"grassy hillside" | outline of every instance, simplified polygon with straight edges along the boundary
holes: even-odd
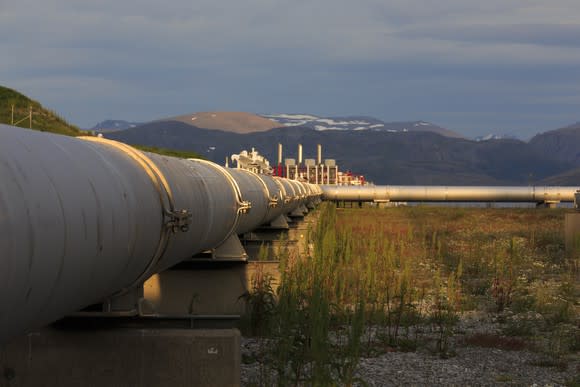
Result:
[[[160,154],[173,157],[180,158],[197,158],[206,159],[197,153],[192,151],[185,151],[154,147],[150,146],[136,145],[130,145],[133,147],[138,149],[142,151]]]
[[[12,89],[6,87],[0,86],[0,124],[5,124],[42,131],[71,136],[90,135],[90,133],[81,130],[77,127],[68,123],[56,113],[45,108],[39,103]],[[202,158],[198,153],[187,151],[179,151],[163,148],[134,145],[134,147],[144,151],[180,158]],[[30,109],[32,109],[32,120],[29,119]]]
[[[39,102],[35,101],[16,91],[2,86],[0,86],[0,123],[17,126],[25,128],[31,128],[37,130],[50,132],[72,136],[76,136],[84,134],[80,129],[68,123],[54,112],[44,108]],[[30,109],[32,109],[32,122],[30,122],[29,115]],[[14,106],[14,113],[12,117],[12,106]]]

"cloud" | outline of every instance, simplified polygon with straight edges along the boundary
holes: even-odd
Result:
[[[518,44],[538,46],[566,47],[575,48],[580,47],[580,40],[576,37],[580,36],[580,24],[509,24],[505,25],[497,24],[489,24],[475,25],[459,24],[457,25],[442,25],[427,27],[417,27],[400,31],[397,35],[403,38],[440,40],[444,41],[508,45],[509,44]]]
[[[122,59],[125,55],[137,59],[147,58],[151,61],[161,61],[168,56],[193,59],[252,62],[271,61],[273,57],[292,62],[314,61],[318,63],[379,61],[418,61],[427,59],[450,62],[460,62],[466,58],[491,61],[490,55],[500,56],[503,61],[514,63],[537,59],[545,54],[557,60],[577,62],[578,56],[554,49],[538,54],[521,46],[529,44],[577,46],[578,26],[571,23],[565,26],[537,23],[543,19],[531,4],[540,7],[536,1],[491,1],[474,3],[456,0],[442,0],[434,8],[430,2],[414,0],[388,2],[332,0],[310,1],[195,1],[173,0],[170,5],[149,1],[140,1],[137,7],[133,2],[105,1],[96,3],[65,0],[50,0],[41,4],[42,12],[31,12],[29,1],[23,0],[10,5],[9,10],[0,15],[0,32],[8,37],[13,30],[18,31],[18,40],[26,46],[77,49],[105,49]],[[496,20],[498,15],[512,21],[519,18],[529,24],[489,24],[490,19]],[[555,1],[541,8],[548,15],[558,9]],[[24,21],[32,28],[21,28]]]
[[[150,0],[135,2],[108,0],[93,2],[66,0],[24,1],[0,1],[0,50],[3,54],[0,63],[1,82],[29,93],[83,126],[89,126],[106,117],[136,119],[175,115],[195,110],[224,109],[258,111],[307,111],[343,115],[363,113],[385,118],[414,119],[423,112],[477,110],[480,105],[485,118],[498,100],[504,102],[506,123],[510,107],[517,111],[533,94],[535,101],[575,101],[580,91],[568,88],[579,80],[580,52],[576,38],[580,33],[580,4],[575,0],[489,0],[476,2],[461,0],[428,1],[424,0],[308,0],[222,0],[173,0],[169,3]]]

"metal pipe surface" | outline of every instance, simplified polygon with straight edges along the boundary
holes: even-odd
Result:
[[[207,161],[180,159],[142,152],[122,143],[93,137],[81,139],[0,125],[0,343],[31,328],[39,327],[71,313],[142,284],[148,277],[200,252],[217,247],[231,235],[251,230],[311,199],[294,192],[281,192],[286,180],[259,176],[250,172],[225,168]],[[303,183],[298,183],[306,193]]]
[[[531,186],[527,187],[515,186],[344,186],[326,185],[321,187],[323,192],[322,196],[323,200],[342,201],[356,201],[367,202],[378,201],[437,202],[544,202],[549,201],[574,202],[574,194],[580,187],[563,187]]]

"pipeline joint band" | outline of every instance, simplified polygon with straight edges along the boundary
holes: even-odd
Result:
[[[165,215],[168,219],[165,224],[165,227],[169,228],[175,234],[177,231],[186,232],[188,231],[192,221],[192,215],[190,211],[183,209],[181,210],[165,211]]]
[[[244,214],[248,213],[251,209],[252,207],[252,203],[249,201],[239,201],[237,210],[238,214]]]

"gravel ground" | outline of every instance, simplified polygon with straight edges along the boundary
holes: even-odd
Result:
[[[577,383],[580,377],[580,357],[577,355],[568,359],[565,369],[552,366],[542,366],[538,364],[545,364],[546,357],[539,352],[527,349],[521,350],[504,350],[496,348],[488,348],[466,345],[464,339],[466,334],[482,333],[499,334],[499,325],[486,319],[480,319],[476,316],[465,316],[457,327],[457,332],[452,339],[453,356],[444,359],[420,346],[416,352],[386,352],[374,357],[360,359],[358,374],[369,386],[398,386],[402,385],[429,386],[485,386],[506,385],[529,386],[565,386],[573,380]],[[242,353],[245,360],[242,365],[242,386],[258,386],[257,381],[264,380],[264,375],[260,376],[260,363],[251,359],[259,359],[264,347],[268,345],[253,338],[242,338]],[[272,382],[262,385],[274,385],[276,374],[272,373],[269,378]]]
[[[416,352],[409,353],[399,352],[390,352],[374,358],[365,358],[361,359],[358,372],[362,379],[370,386],[397,386],[401,385],[446,386],[483,386],[506,385],[531,386],[562,386],[576,377],[580,371],[580,361],[569,362],[567,369],[563,371],[553,367],[544,367],[532,365],[543,359],[540,355],[529,351],[508,351],[496,349],[472,347],[456,348],[456,356],[446,359],[426,353]],[[260,378],[260,366],[258,362],[250,364],[242,364],[242,385],[247,386],[254,385]],[[249,339],[244,339],[245,354],[251,353]],[[272,375],[270,380],[276,380]]]
[[[423,353],[388,353],[376,358],[362,359],[360,366],[359,373],[370,386],[419,385],[491,386],[500,384],[533,386],[550,386],[563,385],[574,377],[578,364],[569,364],[567,371],[560,371],[553,367],[545,367],[533,366],[534,362],[541,360],[539,355],[526,351],[507,351],[495,349],[470,347],[456,348],[457,356],[447,359],[443,359]]]

